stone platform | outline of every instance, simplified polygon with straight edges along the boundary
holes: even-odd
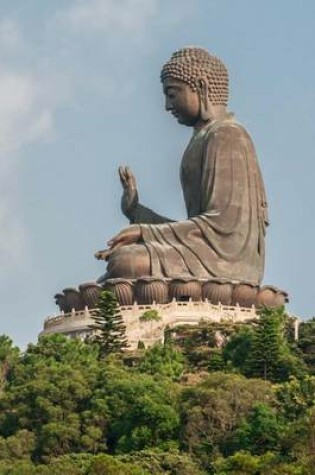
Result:
[[[78,337],[83,339],[92,332],[89,326],[94,323],[92,316],[97,306],[100,294],[104,289],[113,292],[117,297],[126,328],[127,338],[131,348],[136,348],[140,339],[147,347],[159,341],[163,341],[165,328],[184,324],[196,325],[202,322],[224,322],[228,321],[243,323],[257,319],[257,311],[264,305],[275,308],[285,304],[288,300],[287,293],[273,286],[255,286],[248,282],[234,282],[223,279],[199,280],[192,278],[164,279],[145,277],[136,280],[120,279],[107,280],[101,284],[90,282],[80,285],[78,289],[74,288],[65,288],[62,293],[55,294],[55,299],[61,313],[57,316],[52,316],[45,320],[43,334],[60,333],[73,337]],[[140,317],[148,310],[156,310],[160,319],[152,322],[144,322]]]
[[[233,306],[215,305],[206,300],[197,302],[191,300],[187,302],[180,302],[173,300],[171,303],[164,304],[140,305],[136,303],[130,306],[120,306],[120,310],[126,327],[126,335],[131,349],[136,349],[140,339],[147,347],[157,342],[163,342],[164,338],[164,331],[166,327],[171,328],[181,325],[197,325],[203,322],[216,323],[224,322],[243,323],[255,321],[259,318],[255,307],[247,308],[237,305]],[[51,316],[46,319],[44,323],[44,329],[39,336],[56,333],[60,333],[73,338],[79,338],[83,339],[91,334],[93,330],[88,326],[94,323],[92,316],[95,310],[85,307],[85,309],[80,311],[73,310],[69,313],[62,313],[56,316]],[[156,310],[160,318],[160,321],[145,322],[140,318],[147,310]]]

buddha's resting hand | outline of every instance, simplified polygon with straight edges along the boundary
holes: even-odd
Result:
[[[134,175],[131,171],[129,167],[120,166],[118,171],[119,171],[120,180],[123,187],[123,193],[121,201],[121,208],[123,213],[128,219],[132,220],[132,213],[134,209],[135,209],[139,202],[137,187],[136,180]]]
[[[128,245],[136,243],[141,239],[141,229],[139,225],[133,225],[121,231],[114,237],[107,242],[110,248],[103,250],[98,251],[94,254],[95,258],[99,260],[108,260],[109,256],[119,248]]]

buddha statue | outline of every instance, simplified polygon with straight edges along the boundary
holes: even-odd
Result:
[[[107,261],[107,271],[98,281],[103,284],[109,279],[138,279],[148,276],[164,279],[193,278],[203,281],[221,279],[233,282],[246,282],[256,287],[261,283],[264,271],[265,249],[265,231],[268,224],[266,200],[264,186],[253,143],[248,133],[227,110],[228,96],[228,72],[223,62],[200,47],[188,47],[176,51],[162,68],[161,77],[165,99],[165,109],[172,114],[179,124],[192,128],[192,137],[184,153],[180,169],[180,176],[187,213],[187,219],[183,221],[174,221],[156,213],[139,202],[136,178],[128,167],[119,167],[119,175],[123,190],[121,207],[130,224],[108,242],[108,249],[96,252],[95,257]]]

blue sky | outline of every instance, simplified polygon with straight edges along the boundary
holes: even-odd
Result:
[[[120,211],[120,185],[116,171],[120,164],[129,164],[137,176],[141,202],[174,219],[184,219],[185,213],[178,173],[182,153],[191,133],[190,129],[179,126],[163,109],[163,98],[159,78],[160,68],[174,50],[191,44],[204,47],[221,58],[229,67],[231,90],[230,109],[249,131],[255,143],[266,186],[270,210],[271,225],[268,230],[265,282],[286,289],[290,295],[290,311],[304,318],[315,315],[313,270],[315,266],[315,200],[314,175],[315,138],[313,120],[315,85],[314,28],[315,3],[310,0],[299,2],[278,1],[178,0],[56,0],[52,2],[35,0],[2,0],[0,8],[0,211],[0,274],[1,332],[9,335],[21,346],[35,340],[45,317],[56,312],[53,295],[63,288],[92,280],[104,272],[104,264],[93,259],[93,253],[127,223]]]

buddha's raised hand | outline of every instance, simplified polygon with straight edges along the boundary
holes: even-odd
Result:
[[[118,172],[119,170],[119,175],[121,183],[123,187],[123,193],[121,201],[121,208],[123,213],[128,219],[132,220],[132,213],[135,208],[139,202],[138,194],[136,180],[134,175],[131,171],[129,167],[120,166]]]

